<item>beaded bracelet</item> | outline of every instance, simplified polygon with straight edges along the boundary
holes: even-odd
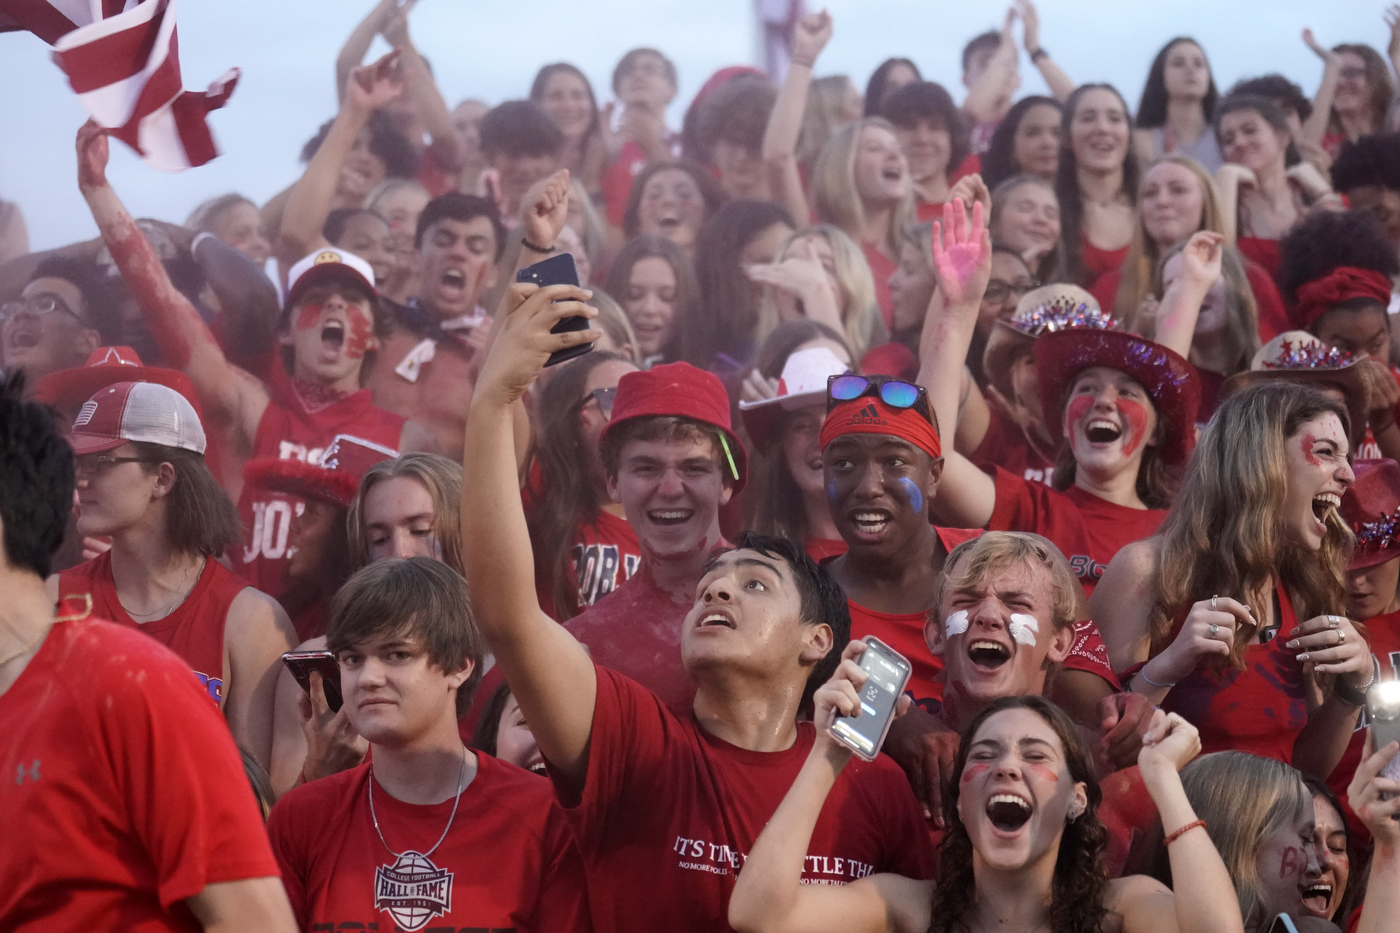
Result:
[[[1205,829],[1207,824],[1204,820],[1198,819],[1185,825],[1173,832],[1164,839],[1164,846],[1168,846],[1177,839],[1187,832],[1198,827]]]

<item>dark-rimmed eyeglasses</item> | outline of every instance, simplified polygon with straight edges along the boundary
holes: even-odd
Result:
[[[827,411],[829,412],[838,404],[867,396],[876,397],[891,407],[897,409],[913,409],[932,424],[932,418],[926,390],[922,387],[905,381],[886,376],[873,375],[868,377],[851,374],[829,376],[828,380],[827,397]]]
[[[59,296],[47,293],[22,298],[0,305],[0,323],[7,321],[12,317],[19,314],[26,314],[37,317],[56,312],[66,313],[85,326],[86,322]]]
[[[147,457],[117,457],[106,455],[84,455],[76,458],[74,466],[75,475],[82,478],[91,477],[104,473],[113,466],[124,463],[154,463],[165,462]]]
[[[1009,282],[998,279],[993,279],[989,281],[984,294],[984,300],[995,303],[1004,302],[1014,294],[1017,298],[1036,288],[1040,287],[1041,283],[1037,280],[1032,278],[1024,278]]]
[[[596,401],[600,411],[606,419],[610,420],[617,392],[617,386],[594,389],[575,404],[575,409],[580,411],[592,401]]]

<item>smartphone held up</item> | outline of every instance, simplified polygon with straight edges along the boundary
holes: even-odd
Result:
[[[338,712],[343,704],[343,697],[340,684],[340,670],[338,661],[331,651],[296,651],[283,653],[282,660],[302,690],[311,696],[311,683],[310,676],[313,671],[321,674],[324,693],[329,707],[333,713]]]
[[[1366,711],[1374,750],[1378,751],[1390,743],[1400,741],[1400,681],[1381,681],[1372,686],[1367,693]],[[1381,777],[1393,780],[1400,780],[1400,754],[1396,754],[1382,770]],[[1391,795],[1383,792],[1382,799],[1388,799]]]
[[[860,708],[858,715],[853,717],[837,716],[828,730],[832,738],[851,749],[858,757],[870,762],[877,755],[893,720],[896,704],[910,677],[913,668],[908,660],[875,637],[867,636],[864,640],[866,647],[859,660],[859,666],[867,675],[867,680],[859,692]]]
[[[559,284],[580,285],[577,270],[572,254],[561,253],[521,269],[517,274],[517,282],[530,282],[542,287]],[[585,343],[552,353],[544,366],[553,366],[582,355],[593,349],[593,343]],[[551,333],[561,333],[586,330],[589,326],[588,318],[574,314],[561,320],[551,328]]]

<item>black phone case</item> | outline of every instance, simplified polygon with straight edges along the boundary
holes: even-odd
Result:
[[[534,283],[542,287],[557,284],[580,285],[573,256],[567,253],[562,253],[521,269],[517,274],[517,281]],[[592,350],[594,345],[586,343],[552,353],[546,363],[547,367],[578,357]],[[589,329],[588,318],[575,315],[562,319],[551,329],[551,333],[562,333]]]
[[[333,713],[339,711],[343,704],[343,695],[341,690],[339,666],[335,659],[319,653],[313,654],[309,652],[291,652],[283,655],[283,662],[301,688],[309,695],[311,690],[310,673],[314,670],[322,674],[323,687],[329,708]]]

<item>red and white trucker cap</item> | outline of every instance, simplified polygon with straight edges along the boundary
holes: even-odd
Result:
[[[195,410],[185,397],[168,386],[145,382],[123,382],[102,389],[83,405],[74,421],[69,440],[76,455],[96,453],[112,449],[130,441],[150,443],[204,454],[206,447],[206,436]]]
[[[320,282],[337,279],[352,281],[361,286],[371,295],[377,295],[373,268],[366,260],[354,254],[332,247],[326,247],[303,258],[292,267],[288,274],[287,307],[293,305],[308,288]]]

